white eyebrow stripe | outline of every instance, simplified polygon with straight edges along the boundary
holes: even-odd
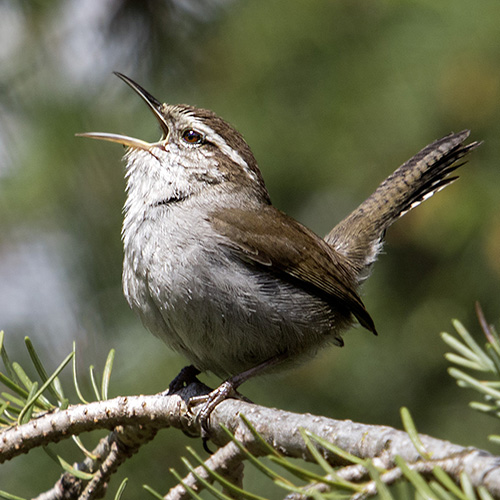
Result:
[[[237,151],[230,147],[224,139],[205,123],[195,118],[195,119],[190,122],[194,129],[204,134],[207,139],[216,144],[222,152],[234,162],[242,167],[245,171],[256,183],[258,180],[254,172],[249,167],[247,163]]]

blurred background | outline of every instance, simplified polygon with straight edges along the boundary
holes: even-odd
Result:
[[[448,375],[440,331],[451,331],[451,318],[459,318],[482,343],[473,303],[480,300],[488,320],[498,325],[500,277],[500,4],[497,0],[400,0],[273,0],[107,0],[0,1],[0,322],[11,358],[26,362],[23,337],[30,336],[49,369],[54,369],[76,342],[83,391],[91,398],[87,367],[92,363],[101,370],[109,348],[117,349],[110,396],[161,392],[186,362],[149,334],[127,307],[121,291],[121,208],[125,198],[121,146],[74,137],[75,132],[104,131],[126,134],[152,141],[159,137],[156,121],[142,101],[111,72],[120,71],[137,81],[161,101],[190,104],[215,110],[241,131],[255,152],[275,205],[323,235],[366,198],[389,173],[433,139],[470,127],[471,139],[485,141],[460,171],[460,180],[395,224],[388,233],[385,249],[363,291],[363,300],[378,326],[378,339],[357,328],[346,334],[344,349],[329,348],[311,362],[287,373],[248,382],[241,392],[260,404],[338,418],[400,427],[399,407],[408,405],[420,431],[464,445],[475,445],[499,452],[486,442],[495,422],[466,408],[470,395],[456,387]],[[186,445],[200,445],[176,431],[167,430],[130,461],[110,486],[113,493],[123,477],[131,478],[125,498],[140,498],[143,482],[165,493],[173,481],[165,472],[172,466],[185,474],[179,457]],[[51,487],[61,471],[40,449],[0,467],[0,488],[27,497]],[[70,462],[81,457],[69,443],[52,448]],[[68,368],[62,381],[71,395],[71,376]],[[213,387],[220,382],[215,376],[202,378]],[[83,437],[90,449],[99,436]],[[37,470],[26,480],[26,470]]]

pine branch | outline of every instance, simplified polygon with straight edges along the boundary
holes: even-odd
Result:
[[[97,446],[92,452],[93,459],[89,457],[75,467],[79,471],[83,471],[93,474],[92,479],[88,482],[75,476],[70,472],[65,472],[50,490],[38,496],[33,500],[67,500],[72,499],[89,500],[95,498],[100,498],[104,496],[110,477],[124,461],[138,451],[141,446],[151,440],[156,435],[157,429],[150,426],[141,427],[137,426],[119,426],[111,433],[100,441]]]
[[[303,428],[355,456],[374,459],[374,464],[387,470],[397,468],[397,456],[412,464],[417,464],[421,472],[431,471],[438,464],[458,483],[462,473],[466,473],[474,487],[484,486],[494,498],[500,499],[500,458],[475,448],[466,448],[424,435],[418,435],[430,459],[425,460],[419,455],[407,433],[385,426],[366,425],[349,421],[341,421],[307,414],[303,415],[264,407],[237,400],[227,400],[219,405],[212,414],[209,422],[210,440],[221,448],[231,442],[221,423],[234,434],[246,449],[255,456],[268,455],[270,446],[285,456],[315,461],[298,429]],[[106,472],[93,478],[92,490],[98,492],[118,465],[150,439],[158,429],[170,427],[178,428],[191,435],[201,435],[196,417],[202,405],[197,406],[188,411],[185,401],[193,396],[206,394],[209,389],[201,384],[192,384],[175,396],[162,395],[123,397],[76,406],[47,413],[25,424],[11,427],[0,433],[0,462],[4,462],[37,446],[41,446],[92,430],[127,426],[120,436],[109,437],[109,451],[106,457],[100,455],[96,463],[107,463]],[[321,455],[333,466],[344,466],[349,461],[324,447],[320,447]],[[242,413],[265,441],[259,441],[238,415]],[[236,467],[234,448],[228,447],[232,470]],[[220,470],[225,464],[219,461],[213,466]],[[93,492],[85,498],[99,498]],[[222,450],[212,461],[224,455]],[[75,498],[71,497],[43,497],[39,498]],[[88,471],[96,470],[86,465]]]
[[[200,492],[203,488],[200,479],[212,483],[214,479],[207,469],[221,475],[226,478],[232,483],[241,486],[242,484],[243,460],[246,458],[244,454],[232,440],[219,449],[201,465],[188,474],[178,485],[172,488],[164,498],[166,500],[184,500],[193,498],[188,491]]]

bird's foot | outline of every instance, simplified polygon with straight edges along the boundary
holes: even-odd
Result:
[[[181,369],[178,375],[170,382],[168,390],[165,393],[165,395],[170,395],[174,394],[178,392],[185,387],[186,387],[191,383],[198,381],[196,377],[200,372],[197,368],[192,365],[190,365]]]
[[[190,398],[188,405],[190,408],[199,404],[203,404],[203,405],[196,418],[200,425],[201,435],[203,442],[203,447],[207,452],[212,453],[207,446],[207,442],[209,438],[209,422],[211,414],[220,403],[229,398],[236,398],[247,402],[251,402],[250,400],[242,395],[238,392],[232,379],[228,379],[213,391],[208,394]]]

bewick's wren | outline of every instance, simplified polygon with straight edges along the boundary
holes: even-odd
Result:
[[[209,370],[222,377],[231,377],[225,387],[235,388],[249,377],[274,365],[282,366],[313,354],[327,344],[343,345],[341,334],[356,320],[369,331],[376,333],[374,324],[356,291],[379,252],[385,231],[396,219],[456,179],[447,175],[458,167],[456,161],[478,146],[478,142],[462,145],[470,131],[449,135],[426,147],[386,179],[372,195],[323,239],[272,206],[269,195],[251,150],[238,132],[213,112],[185,105],[163,105],[129,78],[116,73],[143,98],[155,115],[163,133],[159,142],[151,143],[117,134],[89,133],[79,135],[121,143],[129,148],[126,154],[127,196],[122,234],[124,247],[123,286],[125,297],[150,331],[187,357],[194,366],[193,372]]]

